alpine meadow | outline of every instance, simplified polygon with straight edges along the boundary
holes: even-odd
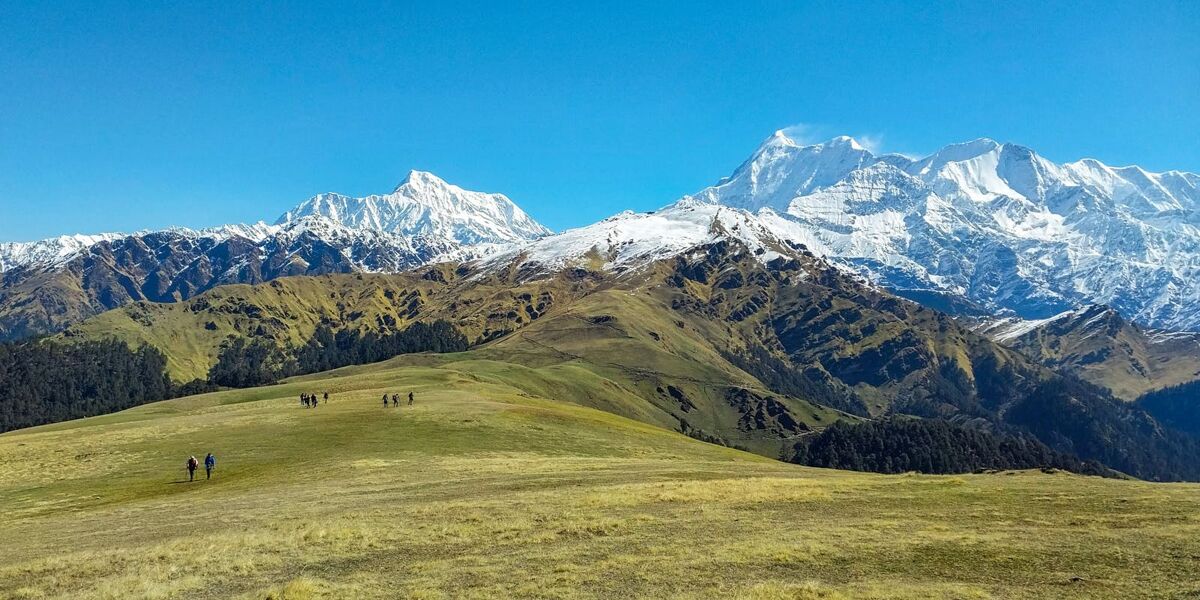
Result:
[[[774,600],[854,599],[1200,598],[1200,100],[1200,8],[1189,2],[1056,7],[865,2],[861,5],[571,5],[97,5],[74,7],[15,2],[0,6],[0,254],[0,599],[635,598]]]

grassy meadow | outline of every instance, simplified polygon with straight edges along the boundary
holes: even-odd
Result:
[[[556,367],[532,369],[463,357],[413,357],[296,379],[277,386],[210,394],[148,405],[121,413],[5,434],[0,443],[0,598],[502,598],[1075,598],[1200,597],[1200,485],[1144,483],[1035,472],[953,476],[889,476],[804,468],[693,440],[675,433],[564,399],[613,395],[605,379]],[[184,460],[212,450],[220,460],[214,480],[186,482]],[[381,394],[416,392],[415,407],[382,408]],[[316,409],[301,408],[298,394],[329,390],[333,399]]]

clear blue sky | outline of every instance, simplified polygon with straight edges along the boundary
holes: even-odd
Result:
[[[390,190],[410,168],[429,170],[472,190],[504,192],[554,230],[584,224],[626,208],[650,210],[726,175],[775,129],[803,123],[814,136],[849,134],[873,139],[885,150],[920,154],[949,143],[985,136],[1024,144],[1059,162],[1089,156],[1113,164],[1200,171],[1200,2],[1069,3],[1065,2],[799,3],[599,3],[573,10],[558,2],[518,4],[429,2],[400,7],[387,3],[20,2],[0,0],[0,240],[25,240],[59,234],[273,219],[290,206],[322,190],[359,195]]]

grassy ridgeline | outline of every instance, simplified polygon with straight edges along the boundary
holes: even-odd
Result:
[[[303,378],[279,386],[217,393],[148,405],[117,414],[0,435],[0,547],[4,548],[0,592],[9,597],[580,597],[907,598],[1180,596],[1200,590],[1194,570],[1200,544],[1200,485],[1152,484],[1059,474],[1021,473],[962,476],[887,476],[802,468],[701,442],[558,398],[620,402],[620,393],[601,377],[562,366],[529,369],[485,361],[415,356]],[[185,483],[183,459],[211,451],[221,460],[215,481]],[[295,400],[300,391],[332,391],[330,404],[303,410]],[[383,409],[381,394],[416,392],[416,406]]]

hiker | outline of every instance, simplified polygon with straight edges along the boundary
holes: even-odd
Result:
[[[399,398],[398,394],[393,394],[392,397],[392,403],[393,407],[398,407],[399,405]]]
[[[216,461],[215,457],[210,451],[207,455],[204,461],[204,465],[206,470],[206,479],[210,479],[212,471],[215,469]]]
[[[388,407],[388,396],[385,392],[382,398],[384,408]]]
[[[326,390],[326,392],[324,392],[323,397],[324,402],[327,403],[329,399],[329,394]]]
[[[189,481],[193,481],[195,471],[198,467],[199,463],[194,455],[190,456],[186,463],[186,467],[188,471]]]
[[[412,391],[410,391],[408,395],[408,406],[412,406],[414,402],[414,395]]]

